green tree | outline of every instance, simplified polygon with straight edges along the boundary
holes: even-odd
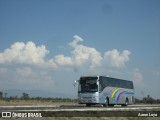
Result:
[[[151,95],[147,95],[147,103],[152,104],[153,104],[154,100],[152,97],[149,96]]]
[[[157,98],[156,103],[160,104],[160,99],[158,99]]]
[[[0,91],[0,99],[4,98],[3,97],[3,92]]]
[[[30,95],[24,92],[22,94],[22,99],[27,100],[31,97],[28,96]]]
[[[7,97],[7,93],[4,93],[5,97],[6,99]]]
[[[151,95],[147,95],[147,97],[144,97],[142,101],[144,103],[151,104],[155,103],[155,100],[151,97],[149,96]]]

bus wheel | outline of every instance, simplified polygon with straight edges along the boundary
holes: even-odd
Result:
[[[128,106],[129,102],[127,97],[124,105],[123,103],[122,106]]]
[[[105,104],[103,104],[104,107],[108,107],[109,105],[109,101],[108,97],[106,97]]]
[[[114,104],[109,104],[110,107],[114,107]]]
[[[89,104],[86,104],[87,107],[91,107],[91,104],[87,103]]]

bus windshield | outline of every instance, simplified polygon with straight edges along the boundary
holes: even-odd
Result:
[[[83,92],[97,92],[98,91],[97,78],[96,80],[94,76],[93,78],[88,78],[90,79],[86,78],[84,80],[84,78],[80,80],[80,87],[79,85],[80,89],[79,87],[79,92],[85,93]]]

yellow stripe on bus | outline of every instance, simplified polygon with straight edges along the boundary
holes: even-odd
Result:
[[[112,94],[112,98],[113,98],[116,92],[117,91],[121,88],[118,88],[114,90]]]

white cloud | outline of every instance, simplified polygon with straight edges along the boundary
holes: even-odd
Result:
[[[131,53],[130,51],[126,50],[125,50],[121,53],[116,49],[111,50],[104,53],[104,56],[100,55],[102,54],[94,48],[82,45],[78,43],[83,41],[83,39],[77,35],[76,35],[72,37],[75,39],[70,43],[69,44],[72,48],[73,50],[71,52],[71,56],[58,55],[56,56],[51,60],[50,59],[50,63],[54,64],[54,66],[69,66],[73,67],[78,66],[83,66],[87,67],[88,65],[88,68],[93,69],[97,67],[101,67],[106,66],[110,67],[119,68],[126,66],[125,65],[129,60],[129,56]]]
[[[25,67],[21,68],[17,68],[16,70],[17,76],[22,78],[23,76],[23,78],[30,77],[33,75],[33,72],[31,68],[29,67]]]
[[[68,44],[74,48],[76,47],[78,42],[83,41],[83,40],[80,36],[76,35],[74,35],[73,38],[74,38],[73,42],[72,42]]]
[[[8,68],[7,74],[1,74],[0,79],[0,88],[5,89],[23,89],[21,90],[28,89],[50,89],[55,86],[55,80],[52,78],[54,78],[51,73],[45,70],[47,69],[41,68],[43,69],[38,69],[30,67],[28,66],[30,65],[19,66],[19,65],[14,67],[9,70],[10,66],[7,66]]]
[[[160,71],[159,70],[155,70],[151,72],[153,73],[153,74],[157,76],[160,76]]]
[[[17,42],[12,45],[9,49],[4,50],[4,52],[0,53],[0,62],[1,64],[6,63],[11,63],[28,64],[32,64],[45,67],[49,67],[54,69],[59,68],[63,68],[67,67],[71,68],[80,67],[86,67],[90,69],[94,69],[98,67],[107,67],[120,68],[124,67],[129,60],[129,56],[131,52],[127,50],[125,50],[121,52],[116,49],[112,49],[114,50],[106,51],[103,56],[102,53],[98,51],[94,48],[93,47],[89,47],[79,43],[83,41],[83,40],[80,36],[76,35],[73,36],[73,41],[69,43],[69,44],[72,49],[70,56],[66,56],[62,54],[54,56],[54,57],[48,60],[44,60],[46,56],[49,52],[45,47],[44,45],[38,46],[34,45],[36,44],[32,42],[27,42],[26,44],[22,42]]]
[[[0,63],[13,63],[30,64],[40,64],[44,63],[44,59],[45,55],[50,51],[46,50],[44,45],[40,46],[36,46],[33,42],[27,42],[26,44],[22,42],[17,42],[12,45],[11,44],[11,48],[7,49],[2,53],[0,53]]]
[[[55,56],[54,60],[57,65],[62,66],[69,65],[73,65],[73,63],[71,57],[66,57],[63,55],[58,55],[56,56]]]
[[[102,56],[101,58],[101,53],[99,52],[94,48],[88,47],[83,45],[79,45],[78,42],[83,40],[83,39],[76,35],[75,37],[74,35],[74,40],[69,44],[73,49],[72,53],[71,51],[72,56],[72,60],[75,66],[76,65],[82,65],[84,63],[88,62],[89,65],[90,63],[90,68],[97,67],[95,66],[100,66],[101,64]]]
[[[7,68],[0,68],[0,75],[4,75],[7,74],[7,70],[8,72]]]
[[[131,72],[130,73],[135,84],[139,85],[143,85],[143,75],[138,68],[136,68]]]
[[[53,65],[55,67],[63,67],[67,66],[69,67],[82,66],[86,66],[86,65],[90,68],[95,68],[93,67],[100,66],[101,64],[101,59],[102,61],[101,53],[99,52],[94,48],[88,47],[81,44],[77,44],[82,41],[83,41],[83,39],[77,35],[73,36],[74,40],[70,43],[69,44],[73,50],[71,52],[71,56],[57,55],[52,59],[49,60],[49,63]]]
[[[113,51],[109,51],[105,52],[104,57],[104,63],[105,65],[117,68],[124,67],[127,61],[128,63],[129,60],[129,54],[130,56],[131,52],[127,50],[125,50],[121,53],[116,49],[111,50]]]

